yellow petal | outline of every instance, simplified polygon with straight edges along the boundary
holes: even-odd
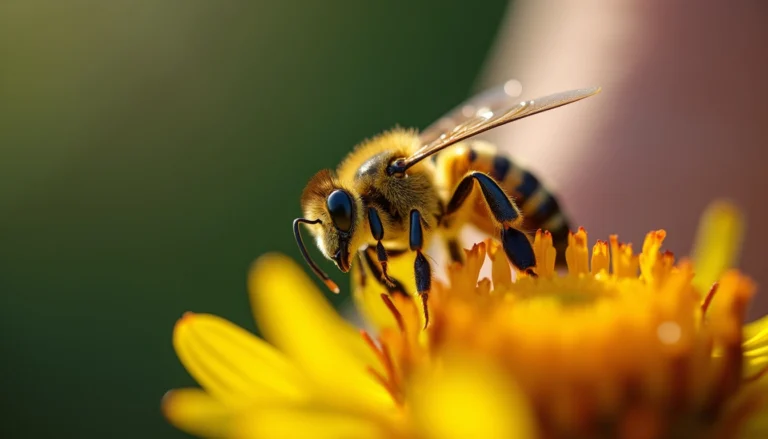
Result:
[[[759,373],[768,366],[768,316],[767,316],[744,326],[743,333],[744,340],[743,345],[745,361],[744,370],[744,376],[749,377]]]
[[[297,368],[271,346],[243,329],[222,318],[213,315],[188,313],[174,326],[173,343],[180,360],[193,377],[207,390],[225,403],[234,406],[267,399],[301,401],[306,399],[310,390],[307,380]]]
[[[285,408],[256,409],[255,411],[243,413],[234,424],[232,438],[253,439],[261,438],[278,439],[310,438],[317,439],[357,438],[363,439],[370,438],[382,438],[389,437],[379,426],[369,419],[355,417],[350,415],[318,410],[314,411]]]
[[[438,439],[460,439],[472,437],[483,438],[516,438],[521,439],[537,437],[533,417],[527,402],[521,391],[490,366],[481,364],[475,357],[470,363],[470,357],[452,356],[446,359],[443,369],[432,368],[418,376],[412,383],[412,416],[423,437]]]
[[[768,316],[765,316],[755,321],[745,325],[743,334],[744,340],[744,346],[745,350],[753,349],[768,346]]]
[[[700,291],[707,291],[720,277],[725,271],[736,264],[741,245],[744,229],[744,221],[742,212],[734,205],[725,201],[719,201],[710,205],[706,210],[701,220],[692,254],[696,271],[694,283]]]
[[[340,318],[300,267],[288,257],[276,254],[262,256],[254,265],[249,276],[249,287],[253,309],[257,323],[265,337],[300,366],[327,395],[334,398],[337,402],[355,405],[365,404],[383,410],[392,406],[393,402],[385,390],[367,370],[368,366],[380,368],[372,351],[365,343],[357,330]]]
[[[755,352],[753,356],[746,352],[745,355],[745,359],[743,371],[743,377],[747,379],[765,374],[765,371],[768,366],[768,350],[764,349],[759,354]]]
[[[214,438],[224,437],[228,435],[231,417],[233,412],[221,402],[200,389],[177,389],[168,392],[162,400],[162,412],[172,425],[186,432],[196,436]]]

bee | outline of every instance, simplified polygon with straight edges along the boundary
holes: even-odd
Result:
[[[436,234],[443,239],[453,260],[462,261],[463,255],[458,233],[465,224],[472,224],[488,234],[497,236],[509,261],[519,270],[535,276],[536,260],[528,230],[543,229],[551,232],[556,246],[565,244],[568,236],[568,222],[556,199],[533,174],[518,166],[507,156],[500,153],[489,143],[472,139],[476,135],[511,122],[584,99],[598,93],[599,87],[568,91],[510,105],[509,95],[503,85],[485,92],[462,104],[422,132],[395,128],[358,145],[335,170],[321,170],[310,179],[301,196],[303,216],[293,221],[294,235],[302,255],[315,274],[334,292],[339,293],[339,288],[308,254],[300,232],[300,224],[308,225],[320,251],[343,272],[348,272],[354,263],[362,264],[363,272],[374,273],[376,280],[391,293],[405,293],[404,283],[391,276],[388,269],[390,257],[415,252],[413,267],[416,290],[422,301],[426,324],[428,320],[427,302],[432,282],[432,268],[424,250]]]

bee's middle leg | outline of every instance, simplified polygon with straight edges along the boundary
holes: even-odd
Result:
[[[465,202],[477,182],[480,187],[484,200],[489,208],[494,219],[501,229],[500,236],[502,245],[509,260],[519,269],[533,274],[533,268],[536,264],[533,248],[527,236],[521,231],[516,228],[522,223],[522,216],[512,200],[508,196],[491,177],[483,173],[474,171],[467,174],[460,182],[456,188],[448,204],[445,215],[449,215],[466,206]]]
[[[414,209],[410,213],[410,223],[409,246],[411,250],[416,252],[416,256],[414,266],[415,279],[418,293],[422,300],[423,307],[424,311],[425,323],[424,327],[426,328],[429,322],[429,314],[427,304],[429,294],[431,287],[432,274],[429,262],[422,252],[424,238],[422,217],[420,212]]]

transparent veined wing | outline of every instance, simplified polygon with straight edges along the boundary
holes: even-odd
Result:
[[[415,163],[451,145],[491,129],[529,116],[569,104],[594,95],[600,92],[600,87],[593,87],[562,92],[535,99],[520,102],[516,105],[504,108],[495,112],[489,110],[476,115],[465,120],[459,124],[443,131],[435,136],[433,140],[425,144],[408,158],[399,161],[392,166],[391,172],[396,173],[403,172]]]
[[[488,112],[494,113],[518,103],[522,92],[522,84],[513,78],[503,83],[483,91],[460,104],[421,132],[419,136],[422,146],[434,141],[442,134],[451,130],[455,127],[462,124],[468,120]]]

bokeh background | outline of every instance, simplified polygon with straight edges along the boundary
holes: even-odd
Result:
[[[290,222],[300,214],[298,196],[309,177],[322,167],[334,167],[355,143],[395,124],[422,127],[469,94],[507,8],[504,0],[487,1],[481,9],[462,1],[296,2],[177,0],[101,1],[13,0],[0,3],[0,316],[3,408],[0,437],[184,437],[164,422],[158,407],[166,389],[194,384],[176,358],[171,345],[171,327],[184,311],[212,312],[253,330],[245,284],[247,268],[260,253],[277,250],[299,258]],[[337,270],[334,275],[344,286],[347,282]]]
[[[574,107],[524,120],[493,135],[497,142],[563,194],[565,207],[597,238],[615,232],[636,243],[649,228],[668,227],[670,249],[683,255],[688,251],[698,215],[712,197],[731,197],[746,209],[751,225],[742,266],[764,284],[768,281],[768,266],[762,252],[768,242],[765,163],[768,60],[768,2],[674,2],[638,0],[618,3],[490,0],[480,5],[462,1],[294,2],[175,0],[97,1],[11,0],[0,3],[0,341],[1,437],[185,437],[162,420],[158,402],[168,388],[193,385],[170,346],[173,323],[185,311],[212,312],[254,330],[245,288],[246,270],[255,257],[270,250],[299,256],[288,224],[299,214],[298,197],[307,179],[321,167],[333,167],[355,143],[395,124],[422,127],[481,87],[511,77],[520,78],[527,96],[591,85],[604,85],[604,93]],[[347,285],[342,275],[324,263],[334,278]]]

